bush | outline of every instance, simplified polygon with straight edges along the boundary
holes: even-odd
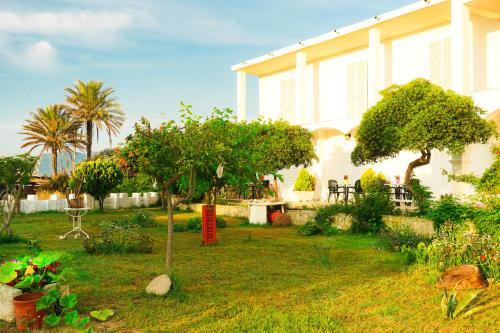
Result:
[[[381,173],[376,173],[372,168],[368,168],[363,174],[360,179],[362,188],[364,192],[368,192],[369,193],[374,192],[378,192],[383,191],[384,185],[387,181],[386,177]]]
[[[427,264],[431,267],[442,271],[446,269],[457,265],[466,264],[477,265],[488,278],[493,278],[498,281],[500,277],[498,270],[500,255],[498,251],[500,244],[492,236],[485,234],[479,234],[474,231],[470,224],[462,224],[458,225],[450,223],[446,223],[441,226],[436,238],[433,241],[427,248]]]
[[[394,250],[399,251],[404,247],[409,248],[417,248],[419,243],[428,243],[431,241],[426,237],[418,234],[414,232],[411,228],[406,226],[398,229],[392,229],[387,231],[387,235],[391,246]]]
[[[138,174],[134,176],[128,176],[123,179],[122,183],[117,186],[113,190],[113,192],[120,193],[127,193],[130,195],[133,193],[155,192],[156,190],[154,186],[154,180],[150,177],[146,175],[142,174]]]
[[[69,175],[65,173],[61,173],[56,175],[49,178],[46,184],[43,184],[40,188],[47,191],[52,192],[58,192],[65,193],[68,187],[69,181]]]
[[[412,178],[411,183],[413,187],[413,194],[415,203],[418,208],[420,215],[424,215],[428,213],[432,203],[432,193],[429,187],[422,184],[420,180],[416,178]]]
[[[314,176],[310,174],[308,170],[303,168],[300,172],[294,185],[294,191],[314,191],[315,189],[315,185],[316,181]]]
[[[500,209],[491,209],[479,208],[475,210],[474,218],[474,222],[479,232],[483,234],[488,234],[495,238],[498,241],[500,241]]]
[[[357,195],[352,213],[353,217],[352,230],[355,233],[376,233],[380,231],[383,225],[383,215],[392,213],[394,209],[393,203],[392,203],[388,194],[383,192],[374,192],[361,195]]]
[[[114,222],[106,224],[102,224],[100,234],[90,239],[86,239],[84,242],[84,247],[87,253],[92,254],[105,254],[116,253],[120,254],[131,253],[151,253],[153,243],[150,237],[141,233],[138,226],[128,223],[121,223]]]
[[[137,225],[142,228],[146,228],[158,226],[158,225],[155,220],[152,213],[146,210],[142,210],[138,212],[137,212],[130,218],[129,222],[134,225]]]
[[[190,218],[186,224],[184,229],[183,231],[182,227],[177,227],[179,232],[180,231],[197,232],[201,232],[202,228],[202,219],[201,217],[198,217],[194,218]],[[226,222],[222,217],[218,216],[216,218],[216,227],[220,229],[221,228],[225,228],[227,224],[226,223]],[[175,230],[175,226],[174,224],[174,228]]]
[[[315,220],[312,219],[307,221],[304,225],[299,228],[298,231],[299,233],[305,236],[309,236],[322,233],[324,231],[323,230],[318,224]]]
[[[348,214],[352,213],[353,207],[349,205],[341,204],[335,204],[328,206],[319,208],[316,213],[315,218],[307,221],[305,225],[301,226],[298,231],[302,235],[306,236],[323,233],[329,235],[337,234],[339,230],[336,228],[331,226],[331,221],[332,217],[336,215],[341,213]]]
[[[462,223],[467,220],[473,218],[473,214],[470,208],[466,206],[461,204],[456,198],[451,195],[444,195],[438,200],[433,203],[431,207],[428,211],[426,215],[429,219],[433,221],[434,226],[435,230],[439,230],[439,229],[445,222]]]

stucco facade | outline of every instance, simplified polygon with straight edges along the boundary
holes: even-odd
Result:
[[[238,119],[243,120],[246,116],[246,75],[256,75],[259,79],[259,115],[271,119],[284,119],[312,130],[319,160],[309,170],[319,179],[315,197],[325,199],[328,193],[327,179],[340,181],[347,174],[353,183],[369,167],[382,172],[391,179],[396,175],[404,175],[407,164],[418,156],[410,153],[402,153],[396,158],[373,165],[357,168],[350,163],[350,155],[356,143],[350,135],[359,124],[363,113],[380,98],[378,91],[392,84],[402,84],[422,76],[441,86],[473,97],[476,103],[486,110],[488,118],[500,124],[500,0],[429,0],[416,3],[353,25],[336,30],[234,66],[238,79]],[[472,189],[462,184],[449,183],[441,170],[481,173],[491,162],[488,145],[474,145],[467,148],[463,156],[454,158],[444,153],[434,152],[430,164],[416,169],[416,175],[438,195],[451,192],[465,194],[472,194]],[[293,198],[292,188],[298,170],[284,170],[285,182],[280,186],[285,198]]]

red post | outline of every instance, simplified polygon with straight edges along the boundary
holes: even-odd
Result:
[[[202,245],[206,246],[218,243],[217,242],[216,233],[216,211],[215,206],[211,205],[203,205],[202,210]]]

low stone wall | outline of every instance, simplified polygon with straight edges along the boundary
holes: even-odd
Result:
[[[291,217],[292,223],[292,224],[297,225],[304,225],[308,220],[313,219],[314,219],[316,215],[316,211],[310,210],[286,210],[286,213]]]
[[[249,218],[249,207],[245,205],[216,205],[216,211],[218,215],[233,217]],[[201,213],[203,204],[199,203],[194,204],[182,204],[178,207],[184,210],[188,208],[196,212]]]
[[[432,221],[419,217],[415,217],[399,215],[387,215],[383,217],[383,222],[389,229],[394,230],[408,227],[412,230],[417,234],[428,237],[432,237],[434,234],[434,230]],[[338,228],[343,230],[347,230],[351,227],[352,223],[352,216],[347,214],[336,214],[332,219],[332,225]]]

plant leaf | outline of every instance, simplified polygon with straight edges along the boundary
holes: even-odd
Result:
[[[458,303],[454,311],[453,316],[454,318],[458,317],[459,313],[463,310],[477,297],[478,293],[479,292],[470,292],[460,301]]]
[[[45,316],[43,320],[46,326],[53,327],[55,327],[59,325],[61,318],[61,317],[54,314],[50,314],[50,315]]]
[[[60,302],[61,306],[68,309],[72,309],[77,303],[77,298],[76,294],[70,294],[61,298]]]
[[[101,310],[95,310],[90,312],[90,316],[100,321],[105,321],[110,317],[114,315],[114,311],[110,309],[105,309]]]
[[[82,329],[90,322],[90,317],[87,316],[87,317],[82,318],[78,324],[78,327]]]
[[[460,315],[460,318],[465,319],[478,312],[483,310],[488,307],[485,305],[481,306],[477,306],[465,312]]]
[[[0,283],[8,283],[14,280],[17,276],[16,270],[20,269],[22,265],[18,263],[8,262],[7,262],[1,266],[0,267]]]
[[[445,296],[447,295],[443,295],[442,299],[441,300],[441,305],[440,303],[442,313],[445,318],[447,318],[448,300],[449,299]]]
[[[54,297],[54,293],[49,292],[48,294],[43,296],[37,301],[36,306],[36,310],[38,311],[43,310],[48,308],[54,303],[57,301],[58,297]]]
[[[456,304],[457,303],[456,298],[456,291],[454,291],[450,296],[448,300],[447,317],[449,318],[453,318],[453,315]]]
[[[77,323],[78,325],[79,319],[78,311],[74,310],[75,311],[68,312],[64,317],[64,321],[66,325],[75,326],[76,326]]]

